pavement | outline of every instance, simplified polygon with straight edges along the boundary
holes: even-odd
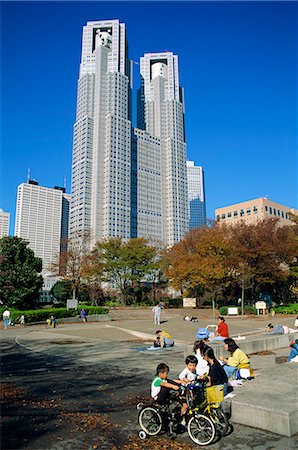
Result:
[[[138,401],[148,399],[149,385],[158,363],[165,362],[171,367],[171,376],[175,377],[184,367],[184,356],[185,346],[193,342],[197,328],[216,322],[208,311],[164,310],[162,317],[163,322],[160,327],[153,324],[151,311],[147,309],[112,310],[110,322],[98,322],[83,324],[62,324],[56,329],[47,329],[43,326],[12,327],[1,331],[2,345],[1,369],[2,373],[2,449],[78,449],[136,449],[157,448],[190,449],[194,448],[186,434],[180,436],[174,442],[163,436],[141,442],[137,437],[138,427],[135,406]],[[230,435],[212,444],[212,449],[290,449],[298,447],[297,435],[290,437],[256,429],[233,422]],[[246,392],[249,398],[262,397],[255,392],[260,379],[265,383],[261,388],[263,398],[269,397],[271,379],[269,374],[276,373],[275,384],[282,386],[284,382],[282,374],[289,364],[278,364],[290,351],[286,347],[262,354],[251,355],[250,359],[257,379],[235,389],[236,395],[234,401]],[[279,323],[293,327],[294,317],[248,317],[242,318],[227,318],[231,335],[240,335],[252,336],[263,333],[269,323]],[[157,328],[165,329],[175,337],[176,345],[172,349],[150,352],[146,350]],[[183,322],[184,315],[197,315],[200,323]],[[280,401],[289,401],[284,396],[284,392],[280,392]],[[290,384],[295,382],[294,372]],[[291,402],[295,403],[296,399],[292,395]]]

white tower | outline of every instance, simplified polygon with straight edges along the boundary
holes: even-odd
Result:
[[[72,198],[70,216],[70,235],[91,230],[93,241],[110,236],[118,236],[128,240],[130,236],[131,222],[130,218],[131,148],[131,120],[130,101],[131,97],[130,74],[130,68],[127,52],[127,46],[125,25],[117,20],[108,20],[96,22],[88,22],[83,31],[82,56],[78,86],[77,113],[74,134],[72,171]]]
[[[178,63],[178,57],[169,51],[164,53],[147,53],[141,59],[141,88],[138,94],[138,127],[145,130],[151,135],[160,139],[161,204],[162,214],[162,238],[164,243],[171,246],[183,238],[188,228],[188,204],[186,162],[186,150],[184,126],[184,106],[183,89],[179,86]]]
[[[206,205],[205,200],[204,177],[204,172],[202,166],[195,166],[194,161],[187,161],[187,168],[188,190],[189,212],[189,229],[196,228],[201,226],[206,225]]]

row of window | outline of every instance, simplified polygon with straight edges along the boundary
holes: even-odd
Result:
[[[258,212],[258,208],[259,207],[255,206],[252,208],[247,208],[245,212],[244,208],[239,211],[239,215],[237,210],[232,213],[233,212],[228,212],[227,214],[223,213],[221,215],[217,215],[216,219],[219,221],[221,219],[227,219],[225,218],[232,219],[232,215],[235,218],[239,217],[237,216],[242,217],[246,214],[248,216],[252,214],[256,214]],[[265,204],[265,211],[271,215],[287,219],[289,219],[289,215],[285,212],[275,208],[269,207]]]

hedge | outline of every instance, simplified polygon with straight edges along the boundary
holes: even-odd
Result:
[[[253,314],[256,315],[257,313],[257,311],[255,307],[253,306],[244,306],[244,314],[249,315],[249,314]],[[228,315],[228,307],[226,306],[221,306],[219,309],[220,314],[224,316],[224,315]],[[238,307],[238,313],[240,316],[241,312],[241,308],[239,307]]]
[[[289,305],[279,306],[272,308],[275,312],[275,313],[282,314],[297,314],[298,316],[298,303],[296,303]]]
[[[75,317],[80,315],[80,311],[83,307],[85,309],[88,315],[101,314],[107,314],[109,311],[109,309],[104,307],[84,306],[77,309],[72,309],[68,310],[65,308],[53,308],[34,310],[30,310],[22,311],[14,309],[9,309],[11,316],[11,322],[18,323],[22,314],[25,316],[25,323],[40,322],[46,321],[52,314],[56,319],[60,318]],[[0,309],[1,319],[5,307]]]

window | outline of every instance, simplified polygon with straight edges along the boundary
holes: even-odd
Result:
[[[238,215],[238,211],[234,211],[234,214],[233,212],[234,217],[237,217]]]

